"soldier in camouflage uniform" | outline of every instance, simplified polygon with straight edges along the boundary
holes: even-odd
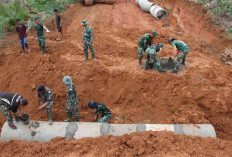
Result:
[[[145,52],[149,45],[150,47],[153,39],[153,38],[158,36],[158,33],[154,30],[150,33],[146,34],[141,37],[138,43],[138,53],[139,61],[139,65],[142,69],[142,62],[143,52]]]
[[[12,111],[14,116],[16,121],[19,117],[21,117],[24,112],[23,113],[22,107],[26,106],[28,103],[27,99],[23,99],[23,97],[22,96],[18,94],[8,93],[0,93],[0,109],[3,114],[4,114],[5,118],[7,121],[9,126],[13,129],[17,129],[18,128],[14,125],[11,113]],[[19,108],[19,113],[18,111]]]
[[[47,53],[46,54],[46,49],[45,44],[46,44],[45,40],[45,36],[43,30],[44,28],[47,32],[51,33],[50,32],[46,27],[45,25],[41,24],[39,18],[36,18],[35,21],[36,23],[35,28],[37,33],[37,37],[36,38],[39,45],[41,49],[43,54],[46,55]]]
[[[174,49],[174,54],[172,58],[175,59],[177,55],[178,55],[177,60],[177,62],[173,70],[172,69],[172,73],[178,73],[178,69],[180,65],[181,64],[185,65],[186,56],[190,51],[190,49],[188,45],[182,41],[176,40],[173,38],[169,38],[168,41],[172,46]],[[178,54],[179,53],[179,56]]]
[[[157,57],[157,53],[161,51],[162,51],[163,47],[164,47],[162,43],[158,43],[160,44],[152,45],[149,47],[147,49],[145,53],[146,57],[145,63],[144,67],[146,71],[148,68],[148,64],[150,60],[151,59],[152,59],[152,63],[154,64],[153,68],[154,68],[156,63],[156,66],[159,72],[166,72],[160,68],[160,64],[158,59]]]
[[[95,119],[97,122],[106,123],[112,118],[110,110],[103,104],[92,101],[88,103],[89,108],[96,109],[94,112],[96,115],[96,119]]]
[[[79,122],[78,104],[78,98],[76,93],[76,89],[73,83],[71,78],[69,76],[65,76],[63,79],[64,84],[68,85],[67,86],[67,102],[65,110],[67,112],[68,120],[67,118],[66,122],[71,122],[72,120],[72,114],[74,114],[75,121],[78,122]]]
[[[83,26],[84,30],[83,36],[82,38],[83,46],[83,50],[85,54],[85,59],[82,60],[84,61],[88,60],[88,49],[89,47],[91,54],[92,52],[92,57],[94,61],[97,61],[95,57],[93,46],[93,32],[91,27],[87,25],[89,24],[88,23],[87,20],[83,20],[81,24]]]
[[[52,125],[53,124],[52,113],[52,107],[54,102],[54,98],[52,93],[50,89],[42,85],[40,85],[37,90],[37,95],[39,99],[38,104],[39,104],[39,108],[38,108],[39,110],[44,109],[46,110],[46,113],[48,117],[49,125]],[[40,101],[42,101],[43,105],[40,106]]]

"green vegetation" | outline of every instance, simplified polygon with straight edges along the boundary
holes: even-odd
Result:
[[[212,7],[212,8],[214,14],[222,16],[229,16],[232,20],[232,2],[229,0],[215,0],[218,2],[215,4],[212,5],[214,6],[211,6],[210,2],[211,4],[211,1],[209,0],[196,0],[197,3],[201,3],[202,2],[206,3],[206,5],[205,3],[206,7]]]
[[[63,12],[67,4],[77,2],[81,0],[27,0],[27,5],[28,7],[25,6],[24,1],[20,0],[19,0],[8,4],[0,3],[0,38],[2,38],[4,37],[3,33],[9,31],[13,29],[16,24],[16,19],[20,18],[22,22],[23,21],[29,17],[33,18],[41,16],[41,13],[40,15],[31,13],[31,9],[32,10],[39,13],[41,12],[45,12],[46,17],[43,17],[43,20],[52,16],[53,10],[53,9],[57,9],[60,11],[58,12]]]
[[[16,19],[19,18],[23,19],[27,17],[28,15],[28,14],[24,9],[19,2],[15,1],[15,2],[10,4],[6,4],[0,3],[0,11],[0,37],[3,38],[3,32],[11,30],[16,23]]]
[[[232,19],[232,3],[228,0],[217,0],[218,6],[215,7],[213,11],[215,13],[213,14],[220,15],[227,15],[231,17]]]

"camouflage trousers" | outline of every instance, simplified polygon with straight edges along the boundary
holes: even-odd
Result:
[[[182,52],[178,55],[177,60],[177,62],[174,68],[174,72],[175,70],[177,72],[179,67],[181,63],[184,64],[185,64],[186,55],[190,52],[188,51],[180,51]]]
[[[94,57],[94,51],[92,43],[91,45],[86,44],[88,43],[83,43],[83,50],[85,54],[88,54],[88,48]]]
[[[156,55],[152,55],[148,53],[146,55],[145,65],[144,66],[145,70],[149,69],[147,68],[148,66],[148,64],[151,57],[153,64],[154,64],[153,69],[155,68],[155,63],[158,70],[159,72],[160,70],[160,63]]]
[[[43,36],[37,37],[37,41],[44,55],[45,53],[46,55],[46,49],[45,45],[46,43],[44,34]]]
[[[48,104],[45,108],[47,116],[49,120],[52,120],[52,107],[54,102],[53,101],[49,103],[51,104]]]
[[[107,114],[109,115],[104,115],[104,116],[97,120],[97,122],[101,122],[106,123],[112,118],[111,114]]]
[[[143,57],[144,47],[138,45],[138,51],[137,49],[138,53],[138,57],[141,58]]]
[[[7,120],[9,126],[13,125],[14,124],[13,121],[12,116],[9,109],[8,105],[4,102],[0,100],[0,109],[3,114],[4,115],[6,120]]]
[[[71,113],[76,117],[79,117],[78,106],[78,101],[74,101],[76,102],[72,102],[72,104],[67,103],[66,106],[65,111]],[[71,105],[71,110],[68,109],[69,105]]]

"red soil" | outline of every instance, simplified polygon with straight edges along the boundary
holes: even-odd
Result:
[[[231,151],[232,143],[230,142],[226,142],[218,139],[195,137],[194,136],[190,137],[182,135],[175,135],[169,132],[142,132],[140,133],[135,133],[128,135],[127,134],[119,137],[113,136],[105,136],[97,138],[85,138],[78,140],[68,140],[61,138],[56,138],[44,143],[12,141],[8,143],[0,143],[1,156],[8,157],[14,156],[21,157],[52,157],[50,156],[59,157],[77,157],[81,156],[86,157],[93,157],[122,156],[130,157],[133,156],[141,156],[152,157],[156,156],[161,157],[190,157],[188,156],[194,157],[217,156],[221,157],[223,156],[227,157],[232,156],[232,149]]]
[[[59,42],[55,41],[56,33],[46,34],[47,49],[49,54],[45,57],[41,53],[34,36],[29,36],[28,41],[33,52],[23,55],[19,54],[20,46],[15,36],[10,36],[14,42],[6,40],[1,45],[1,49],[0,68],[0,92],[13,92],[22,94],[30,103],[25,109],[34,120],[46,120],[45,111],[37,111],[37,105],[36,88],[42,83],[53,91],[55,98],[53,113],[55,121],[63,121],[66,117],[64,110],[66,99],[66,89],[61,79],[66,75],[70,75],[75,83],[78,93],[79,101],[80,121],[92,121],[94,117],[92,110],[88,109],[87,102],[92,100],[104,103],[109,107],[113,114],[112,123],[210,123],[214,125],[219,139],[232,141],[232,71],[231,67],[220,62],[220,53],[230,42],[220,29],[212,23],[205,10],[200,6],[184,0],[174,0],[156,1],[169,12],[169,19],[162,21],[157,21],[149,14],[141,11],[135,3],[127,3],[117,0],[114,5],[97,4],[90,7],[85,7],[80,4],[71,5],[63,15],[64,21],[64,40]],[[188,55],[185,69],[177,75],[169,74],[162,74],[152,71],[145,71],[138,67],[137,50],[138,39],[144,34],[156,29],[160,35],[153,43],[165,43],[164,51],[159,57],[167,57],[172,55],[172,49],[166,40],[171,36],[184,41],[190,46],[192,52]],[[220,140],[206,139],[195,137],[176,136],[165,133],[137,133],[129,137],[136,140],[140,136],[155,136],[160,140],[151,139],[154,146],[161,143],[164,147],[163,151],[167,152],[171,149],[169,156],[177,155],[186,156],[195,152],[194,148],[203,145],[200,152],[212,150],[212,154],[224,152],[214,148],[226,142]],[[81,39],[83,30],[80,24],[83,19],[87,19],[94,31],[94,46],[98,62],[88,61],[82,63],[83,56]],[[90,144],[82,149],[82,144],[72,152],[81,149],[86,153],[88,147],[98,151],[103,145],[98,140],[109,146],[109,151],[116,145],[121,143],[116,139],[122,139],[129,136],[117,137],[109,136],[95,139],[85,139],[78,141],[54,140],[59,143],[57,149],[69,144],[71,148],[74,143]],[[17,146],[21,142],[2,143],[2,150],[7,149],[12,145],[20,151],[24,149]],[[48,151],[52,142],[42,144],[35,144],[36,149]],[[117,154],[117,149],[128,151],[131,146],[114,147],[112,152]],[[192,148],[184,143],[184,139],[194,146],[190,153],[184,148]],[[170,147],[165,147],[165,138],[171,137],[173,141],[167,142]],[[170,146],[176,140],[181,143],[179,147]],[[4,117],[0,113],[0,126],[5,122]],[[150,149],[146,150],[141,146],[145,155],[149,155]],[[106,142],[113,139],[118,142],[111,144]],[[168,22],[169,27],[161,27]],[[98,148],[94,148],[94,144],[100,144]],[[215,147],[207,147],[211,142]],[[29,142],[25,145],[32,146]],[[177,147],[182,150],[177,152]],[[53,32],[57,31],[53,27]]]

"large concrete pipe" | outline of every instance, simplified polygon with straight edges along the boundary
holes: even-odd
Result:
[[[168,16],[168,12],[164,9],[159,6],[155,5],[154,5],[150,8],[150,12],[152,15],[154,17],[158,20],[166,19]]]
[[[153,16],[154,17],[158,20],[166,19],[168,16],[168,12],[164,9],[161,7],[157,5],[155,5],[155,3],[150,2],[147,0],[136,0],[136,4],[139,6],[140,6],[141,9],[146,12],[150,12]]]
[[[213,126],[210,124],[178,124],[172,125],[174,124],[114,124],[104,123],[82,122],[69,122],[71,123],[65,122],[54,122],[53,125],[49,125],[48,122],[40,121],[34,124],[30,124],[26,125],[21,122],[15,122],[15,125],[19,128],[15,129],[11,129],[6,122],[2,128],[1,137],[1,141],[19,140],[26,141],[34,141],[43,142],[48,141],[56,137],[64,137],[68,139],[79,139],[85,137],[97,137],[105,135],[109,135],[120,136],[125,134],[129,134],[134,132],[145,131],[168,131],[172,132],[176,134],[181,134],[216,138],[216,134]]]
[[[156,4],[150,2],[147,0],[139,0],[139,5],[143,11],[148,12],[150,12],[150,8],[154,5]]]

